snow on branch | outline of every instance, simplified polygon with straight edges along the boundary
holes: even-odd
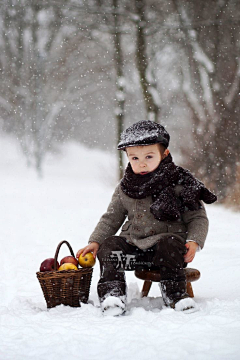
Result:
[[[191,41],[194,52],[193,55],[196,61],[198,62],[205,67],[209,74],[214,72],[214,65],[213,63],[206,54],[200,46],[197,41],[198,40],[193,40]],[[190,30],[189,32],[191,32]]]
[[[154,86],[148,86],[148,90],[150,94],[151,94],[155,104],[160,107],[162,105],[159,93],[156,87]]]
[[[239,92],[239,88],[240,88],[239,84],[240,80],[240,58],[238,58],[238,64],[234,79],[234,80],[230,88],[229,93],[225,98],[225,104],[227,105],[231,104],[235,97]]]
[[[52,123],[53,123],[53,121],[59,114],[61,110],[64,106],[64,102],[62,101],[58,101],[52,105],[51,109],[48,113],[45,120],[48,125]]]
[[[202,89],[203,93],[204,100],[207,107],[208,112],[214,120],[215,116],[215,111],[213,101],[212,91],[211,89],[209,75],[207,71],[206,72],[206,68],[200,65],[199,67],[200,79]]]
[[[197,32],[192,29],[188,29],[187,32],[188,37],[193,49],[193,53],[194,59],[206,68],[206,69],[209,73],[213,73],[215,68],[213,62],[212,62],[199,44],[197,38]],[[184,25],[189,27],[190,25],[191,27],[191,22],[187,14],[185,9],[182,7],[180,13],[181,19]]]
[[[8,101],[4,99],[4,98],[0,96],[0,106],[2,106],[6,111],[10,112],[12,109],[12,108]]]
[[[205,113],[203,108],[200,103],[198,97],[194,92],[191,85],[191,79],[188,67],[182,66],[183,76],[183,81],[182,88],[185,95],[194,112],[198,115],[198,117],[201,121],[205,121],[206,119]]]

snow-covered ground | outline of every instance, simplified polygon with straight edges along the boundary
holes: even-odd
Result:
[[[103,317],[98,306],[96,286],[99,275],[99,265],[95,265],[90,295],[90,304],[83,304],[81,308],[74,308],[61,306],[48,310],[36,276],[40,264],[45,258],[53,257],[58,243],[63,239],[67,239],[75,251],[87,244],[88,238],[96,223],[109,202],[114,187],[116,170],[114,158],[100,151],[86,149],[73,144],[64,149],[63,153],[55,157],[49,157],[44,170],[45,176],[42,180],[38,179],[34,170],[25,167],[25,163],[13,141],[1,137],[0,178],[1,195],[0,208],[1,225],[0,260],[1,266],[0,289],[0,360],[40,360],[71,359],[126,360],[185,359],[206,360],[211,359],[222,360],[239,359],[240,347],[240,250],[239,233],[240,215],[217,205],[206,206],[210,221],[210,230],[205,249],[197,255],[192,265],[201,271],[201,279],[193,285],[196,300],[201,310],[191,314],[178,313],[171,309],[163,308],[158,286],[154,283],[148,298],[140,299],[138,294],[143,282],[135,278],[132,272],[127,272],[129,312],[125,317]],[[67,247],[63,246],[59,255],[60,259],[69,253]]]

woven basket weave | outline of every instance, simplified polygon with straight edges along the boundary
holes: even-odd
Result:
[[[65,243],[68,247],[72,256],[74,256],[74,253],[69,243],[65,239],[59,243],[59,244],[56,250],[55,257],[54,267],[54,271],[44,272],[37,272],[36,274],[39,281],[47,304],[47,308],[51,308],[61,304],[68,305],[72,307],[81,307],[80,302],[87,303],[89,295],[93,269],[91,268],[87,268],[75,270],[67,270],[57,271],[57,260],[60,248]]]

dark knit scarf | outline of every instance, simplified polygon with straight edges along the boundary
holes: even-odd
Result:
[[[150,207],[150,211],[156,219],[163,221],[167,220],[171,221],[180,219],[182,213],[191,210],[198,210],[201,206],[199,202],[201,200],[208,204],[215,202],[217,198],[214,194],[205,187],[203,183],[196,178],[186,169],[175,165],[170,154],[161,161],[157,169],[145,175],[135,174],[129,162],[121,183],[121,188],[124,193],[131,198],[138,199],[142,199],[151,195],[153,199],[153,203]],[[184,186],[177,196],[174,190],[176,185]]]

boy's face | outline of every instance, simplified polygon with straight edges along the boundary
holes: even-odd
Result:
[[[127,147],[126,149],[127,155],[133,171],[136,174],[144,175],[155,170],[159,165],[162,159],[169,154],[169,150],[167,148],[164,152],[163,157],[160,152],[160,148],[158,144],[153,144],[155,145],[141,146],[137,146]]]

